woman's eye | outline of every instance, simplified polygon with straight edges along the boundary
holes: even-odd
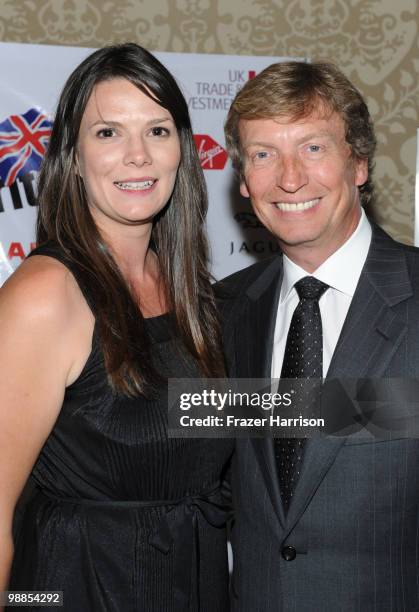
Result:
[[[170,134],[170,132],[167,128],[159,126],[157,126],[152,128],[151,132],[153,136],[166,136]]]
[[[101,138],[109,138],[115,135],[115,130],[112,128],[102,128],[97,132],[97,136]]]

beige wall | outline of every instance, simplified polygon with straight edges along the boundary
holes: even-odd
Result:
[[[413,223],[414,179],[419,98],[419,56],[418,39],[419,1],[413,0],[119,0],[0,0],[0,40],[24,42],[98,47],[110,42],[133,40],[152,50],[277,56],[286,55],[334,59],[366,96],[375,121],[379,143],[375,175],[378,194],[373,213],[378,221],[395,237],[407,242],[413,241]]]

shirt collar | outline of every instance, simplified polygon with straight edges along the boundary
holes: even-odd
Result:
[[[313,276],[337,290],[353,298],[353,296],[366,259],[371,241],[372,232],[370,224],[363,209],[361,209],[361,217],[357,227],[348,240],[313,272]],[[285,302],[293,290],[295,283],[308,274],[305,270],[292,261],[284,253],[283,260],[283,280],[280,295],[280,303]]]

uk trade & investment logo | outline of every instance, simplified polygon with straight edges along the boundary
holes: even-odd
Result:
[[[37,206],[35,184],[37,175],[51,135],[52,123],[44,112],[36,108],[31,108],[22,114],[13,114],[0,122],[0,213],[17,211],[25,206]],[[9,259],[16,257],[23,259],[24,254],[21,242],[12,242],[7,252]]]
[[[208,135],[195,134],[194,136],[195,144],[197,148],[202,168],[205,170],[223,170],[228,158],[226,151],[212,137]]]
[[[36,109],[32,108],[22,115],[12,115],[0,124],[0,177],[4,186],[10,187],[15,181],[17,177],[39,169],[42,158],[45,153],[47,144],[51,133],[52,124],[45,115]]]
[[[195,83],[193,94],[188,99],[188,106],[191,111],[202,111],[206,110],[225,113],[229,109],[236,94],[243,86],[248,81],[256,76],[256,70],[234,69],[228,69],[223,80],[211,81],[198,80]]]
[[[29,172],[38,170],[51,133],[51,123],[46,116],[38,110],[32,108],[22,115],[12,115],[0,124],[0,176],[4,186],[10,187],[15,181],[17,176],[21,176]]]

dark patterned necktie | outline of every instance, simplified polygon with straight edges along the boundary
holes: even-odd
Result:
[[[323,363],[322,326],[319,304],[320,297],[329,287],[314,277],[307,276],[303,278],[294,285],[300,300],[292,316],[287,338],[281,374],[281,378],[322,378]],[[282,500],[285,512],[287,512],[300,472],[306,438],[274,438],[274,448]]]

